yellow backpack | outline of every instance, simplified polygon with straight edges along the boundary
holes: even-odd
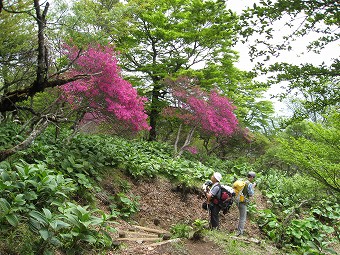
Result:
[[[234,182],[232,187],[233,187],[235,194],[235,200],[237,203],[241,202],[245,202],[245,196],[243,192],[244,189],[247,183],[247,182],[242,180],[238,180]]]

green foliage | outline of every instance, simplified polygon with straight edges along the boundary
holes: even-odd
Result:
[[[49,168],[56,169],[68,177],[73,179],[77,184],[77,195],[89,199],[89,192],[94,191],[96,188],[95,181],[99,179],[106,166],[110,166],[112,164],[111,153],[111,145],[99,136],[90,138],[85,135],[80,135],[74,138],[71,143],[66,144],[62,141],[67,140],[69,133],[64,131],[60,132],[60,139],[55,142],[54,133],[54,129],[49,129],[40,137],[35,142],[29,149],[19,154],[23,158],[32,161],[32,158],[36,160],[38,159],[45,162]]]
[[[298,217],[297,206],[291,210],[287,209],[279,216],[269,209],[266,209],[258,211],[257,221],[261,230],[265,232],[271,240],[272,240],[282,247],[284,243],[286,248],[293,247],[297,247],[303,251],[311,253],[316,249],[317,252],[332,251],[329,247],[330,244],[337,242],[337,237],[334,236],[335,228],[331,225],[325,224],[313,216],[313,214],[301,219],[294,217]],[[337,221],[340,219],[337,216]]]
[[[217,157],[211,156],[204,158],[204,160],[203,161],[205,165],[209,166],[215,170],[215,171],[223,173],[233,173],[235,163],[231,161],[227,160],[223,160]]]
[[[171,226],[170,230],[170,234],[171,232],[173,238],[188,238],[190,237],[190,233],[193,229],[192,227],[186,224],[178,223],[178,224]]]
[[[57,248],[62,248],[68,251],[80,249],[80,244],[87,243],[89,247],[108,247],[112,243],[106,231],[111,229],[107,227],[109,217],[98,210],[92,211],[87,211],[87,208],[67,202],[72,193],[76,191],[76,186],[71,178],[66,178],[61,174],[47,168],[46,164],[42,163],[30,164],[22,161],[11,165],[6,162],[1,162],[0,167],[0,220],[2,227],[2,231],[6,231],[9,238],[16,232],[19,227],[25,226],[29,226],[30,231],[36,234],[31,250],[35,253],[51,252]],[[11,249],[14,241],[6,243]],[[24,236],[20,235],[21,241],[27,241]],[[101,217],[92,216],[94,214],[101,214]]]
[[[121,191],[122,189],[122,192],[127,193],[129,190],[130,192],[131,187],[131,183],[130,185],[129,182],[125,180],[120,180],[122,179],[118,180],[118,185]]]
[[[8,8],[13,10],[14,13],[9,13],[3,10],[0,17],[0,22],[3,27],[0,32],[0,64],[1,70],[0,89],[1,93],[14,90],[19,88],[19,90],[30,84],[32,80],[32,74],[34,74],[34,66],[31,64],[32,56],[35,56],[36,47],[37,47],[34,33],[30,32],[34,30],[32,20],[30,19],[30,15],[22,15],[18,14],[24,9],[26,10],[30,9],[28,2],[21,2],[17,5],[13,2],[7,2],[2,4]],[[20,11],[15,14],[15,11]],[[13,5],[10,7],[7,5]]]
[[[261,176],[261,185],[262,193],[268,198],[270,209],[259,210],[255,212],[257,221],[261,230],[265,232],[272,241],[276,242],[280,247],[284,243],[286,248],[293,247],[309,254],[318,254],[322,252],[331,252],[330,245],[336,241],[336,230],[339,226],[339,207],[334,196],[326,196],[319,187],[320,185],[314,180],[302,175],[286,176],[270,169],[266,174]],[[307,204],[308,210],[304,209]],[[324,199],[328,197],[328,200]]]
[[[63,207],[58,208],[61,214],[61,218],[71,226],[61,234],[62,239],[64,240],[64,244],[69,252],[72,251],[76,254],[78,254],[78,251],[85,251],[88,247],[92,247],[101,248],[110,247],[112,241],[107,231],[116,231],[108,225],[110,222],[110,217],[101,211],[97,209],[93,210],[87,210],[87,207],[83,207],[69,202]],[[94,214],[98,214],[101,216],[94,216]]]
[[[178,223],[174,225],[171,226],[170,231],[172,238],[185,238],[189,239],[190,238],[196,241],[202,240],[203,236],[204,230],[206,230],[208,225],[208,220],[197,219],[190,225],[182,223]]]
[[[259,244],[251,243],[246,243],[234,238],[227,234],[223,231],[208,231],[205,233],[210,240],[219,245],[223,250],[225,254],[236,255],[250,255],[273,254],[286,254],[281,251],[271,246],[268,242]]]
[[[304,119],[311,119],[317,122],[323,119],[325,114],[332,110],[339,108],[339,61],[338,56],[334,56],[330,61],[321,61],[317,64],[313,63],[307,59],[305,63],[298,65],[286,62],[280,63],[274,63],[266,65],[265,61],[269,60],[272,56],[276,57],[293,49],[293,42],[297,40],[307,42],[305,49],[302,50],[302,54],[313,52],[322,56],[322,49],[334,47],[334,43],[339,40],[339,33],[336,31],[339,25],[339,19],[338,12],[333,10],[338,9],[338,4],[333,1],[321,1],[313,0],[309,1],[297,0],[292,1],[288,0],[280,0],[276,1],[264,0],[254,4],[252,8],[245,10],[241,16],[242,35],[246,38],[255,34],[260,35],[250,47],[250,54],[252,58],[262,57],[256,69],[269,74],[269,78],[268,85],[285,83],[284,92],[277,95],[280,100],[285,99],[289,99],[292,104],[298,103],[298,107],[293,110],[293,117],[292,121],[298,121]],[[313,35],[312,40],[308,35]],[[277,38],[274,41],[274,34]],[[277,30],[279,26],[281,29]]]
[[[336,41],[340,37],[336,32],[332,33],[332,28],[337,26],[339,23],[339,18],[334,10],[337,8],[337,3],[332,1],[317,1],[315,0],[306,2],[301,0],[295,0],[293,3],[288,0],[281,0],[274,2],[268,0],[264,0],[245,11],[241,17],[243,30],[242,33],[245,37],[257,32],[266,36],[267,41],[258,41],[264,44],[269,45],[268,41],[273,38],[276,22],[284,17],[287,19],[283,24],[287,27],[292,28],[295,24],[297,27],[295,31],[290,34],[289,32],[282,34],[283,39],[286,39],[284,43],[276,45],[271,45],[273,47],[268,47],[268,51],[274,54],[279,50],[291,50],[291,41],[293,41],[310,33],[315,33],[315,40],[310,42],[307,48],[316,52],[320,52],[320,49],[324,48],[328,43]],[[263,54],[264,50],[257,49],[254,53]],[[299,20],[303,17],[306,17],[302,20]]]
[[[61,174],[55,174],[54,171],[47,169],[46,165],[42,164],[38,164],[30,165],[24,162],[14,164],[13,167],[6,162],[2,162],[0,166],[0,188],[2,203],[4,209],[3,212],[8,212],[4,214],[7,214],[11,211],[7,203],[8,203],[16,208],[15,210],[21,212],[26,212],[31,209],[32,206],[42,207],[53,202],[63,202],[70,194],[76,190],[76,187],[71,179],[65,177]]]
[[[68,202],[57,207],[59,212],[51,212],[48,208],[43,208],[42,212],[33,210],[29,214],[30,217],[29,224],[32,231],[41,237],[37,242],[37,246],[40,247],[38,252],[49,252],[56,248],[61,248],[66,250],[68,254],[78,254],[80,252],[92,247],[100,248],[109,247],[112,241],[106,230],[112,230],[107,225],[109,218],[108,216],[98,210],[88,211],[86,207],[82,207],[72,203]],[[100,213],[102,217],[92,216],[96,213]]]
[[[9,253],[7,254],[13,254],[30,255],[35,253],[35,247],[31,244],[36,242],[39,238],[39,236],[38,236],[31,231],[30,230],[28,225],[26,224],[22,224],[17,227],[18,228],[11,229],[9,232],[7,228],[5,228],[0,230],[0,251],[5,251]]]
[[[28,234],[17,237],[25,243],[25,236],[33,235],[31,248],[27,252],[63,250],[69,254],[74,254],[89,249],[101,250],[110,246],[111,241],[107,232],[112,230],[109,226],[111,217],[127,219],[139,211],[138,198],[128,193],[132,187],[115,173],[121,170],[136,179],[164,176],[187,187],[195,186],[210,177],[215,170],[223,174],[223,183],[231,184],[235,178],[244,177],[249,170],[257,171],[256,183],[268,200],[268,210],[257,210],[255,203],[249,206],[249,213],[252,219],[256,220],[264,233],[277,244],[286,243],[286,248],[313,253],[330,252],[329,247],[339,236],[340,210],[334,195],[326,197],[321,185],[304,174],[290,173],[286,174],[273,169],[262,169],[258,172],[259,162],[255,165],[246,162],[244,158],[233,161],[226,161],[215,158],[206,158],[203,163],[195,159],[173,158],[172,147],[156,142],[149,143],[144,141],[130,140],[102,135],[91,135],[79,134],[67,144],[55,140],[54,130],[48,130],[40,138],[36,140],[31,148],[21,153],[22,158],[34,161],[31,165],[13,156],[12,163],[0,162],[0,221],[2,228],[0,232],[0,247],[9,247],[13,251],[24,251],[25,244],[16,246],[16,241],[13,237],[20,227]],[[100,190],[96,183],[102,179],[102,174],[115,176],[111,183],[118,186],[120,192],[111,197],[111,215],[109,216],[97,210],[91,210],[89,206],[80,206],[69,200],[73,197],[85,196],[84,192],[90,193]],[[192,225],[180,224],[174,225],[171,231],[174,237],[202,237],[205,221],[197,220]],[[290,136],[308,137],[303,126],[301,129],[290,130]],[[60,137],[64,142],[70,133],[60,130]],[[230,247],[237,253],[235,247],[229,243]],[[310,139],[314,137],[312,132],[308,134]],[[299,236],[305,242],[299,241]],[[111,168],[115,168],[114,175]],[[83,198],[84,203],[89,201]],[[304,208],[307,204],[308,210]]]
[[[271,170],[261,177],[261,188],[264,195],[271,200],[273,209],[281,212],[283,208],[290,207],[297,203],[301,203],[303,201],[310,201],[310,203],[315,203],[325,195],[321,187],[316,190],[315,187],[318,187],[318,182],[308,177],[308,176],[296,174],[292,176],[288,177],[278,172]]]
[[[196,231],[201,231],[207,226],[208,222],[207,220],[197,219],[193,222],[193,226]]]
[[[259,226],[269,237],[270,238],[275,241],[279,241],[280,236],[279,235],[279,227],[281,227],[277,215],[276,215],[269,209],[265,209],[260,211],[259,210],[258,221]]]
[[[22,142],[24,140],[23,136],[19,134],[21,128],[20,125],[19,125],[14,122],[1,122],[0,125],[0,150],[5,149],[11,148],[12,147],[20,142]]]
[[[328,200],[324,199],[321,201],[321,205],[318,205],[311,209],[312,214],[321,221],[327,224],[332,226],[336,226],[340,224],[340,206],[336,201],[335,199]]]
[[[87,176],[98,176],[99,172],[94,169],[103,169],[103,166],[113,166],[124,170],[131,176],[136,179],[153,178],[159,175],[163,175],[171,179],[176,180],[187,186],[192,186],[198,181],[208,178],[213,173],[213,169],[197,161],[192,161],[184,159],[173,159],[173,148],[163,143],[155,142],[150,143],[143,141],[134,140],[130,141],[119,138],[115,138],[107,136],[94,136],[79,135],[74,139],[74,143],[65,150],[65,145],[61,148],[55,148],[53,153],[49,150],[47,160],[53,164],[55,168],[61,169],[66,174],[72,176],[79,172]],[[61,159],[56,162],[55,156]]]
[[[255,129],[264,128],[268,123],[266,118],[273,113],[273,107],[270,101],[257,100],[268,89],[265,84],[258,82],[252,82],[254,74],[240,70],[233,65],[239,59],[236,51],[232,50],[232,46],[237,40],[237,33],[240,28],[238,24],[238,15],[225,8],[222,1],[160,1],[156,2],[135,0],[121,3],[111,2],[110,8],[103,2],[80,0],[70,6],[72,15],[63,18],[70,29],[66,33],[76,45],[84,45],[90,41],[100,43],[107,41],[113,42],[120,53],[120,64],[128,76],[129,81],[137,87],[140,92],[150,98],[148,109],[151,125],[158,129],[158,123],[162,121],[159,115],[161,109],[169,104],[167,95],[168,89],[163,81],[166,77],[175,78],[181,76],[188,76],[198,80],[201,87],[207,90],[217,89],[234,101],[237,106],[237,113],[247,126],[251,126]],[[84,29],[88,33],[83,33]]]
[[[193,229],[193,234],[192,239],[196,241],[201,240],[203,237],[204,230],[206,229],[208,225],[208,221],[206,220],[197,219],[192,223]]]
[[[334,232],[334,228],[323,224],[319,221],[313,217],[309,217],[301,220],[292,220],[291,224],[286,230],[285,235],[286,233],[287,238],[291,238],[291,242],[299,246],[304,250],[310,253],[314,252],[319,253],[327,251],[327,252],[331,252],[332,250],[326,246],[330,244],[335,241],[330,235]],[[337,254],[334,250],[331,254]]]
[[[131,176],[136,179],[151,178],[161,175],[178,182],[187,187],[191,187],[205,179],[208,179],[214,171],[220,171],[224,177],[224,182],[231,183],[236,176],[246,176],[247,172],[253,169],[251,165],[243,160],[238,165],[231,161],[224,161],[220,159],[211,157],[206,160],[204,164],[197,160],[189,160],[185,158],[173,159],[173,148],[165,143],[155,142],[149,142],[133,140],[129,141],[121,138],[101,135],[90,135],[79,134],[68,144],[55,141],[54,130],[49,129],[32,145],[30,149],[20,154],[23,158],[28,159],[33,158],[43,160],[51,168],[57,169],[67,176],[75,180],[78,185],[78,194],[83,194],[96,188],[91,178],[99,179],[105,168],[110,166],[122,169]],[[60,142],[68,138],[69,132],[60,131]]]
[[[340,130],[330,126],[326,127],[322,125],[308,122],[303,127],[298,125],[298,134],[294,136],[283,137],[279,140],[280,145],[275,156],[287,164],[295,167],[318,181],[330,189],[334,192],[339,193],[340,191],[339,164],[338,157],[339,153]],[[296,130],[293,126],[292,130]]]
[[[123,219],[127,219],[131,217],[131,216],[139,211],[139,202],[138,204],[139,198],[140,197],[131,195],[130,197],[128,196],[124,193],[118,193],[111,197],[112,204],[110,206],[113,215],[119,216],[123,218]]]

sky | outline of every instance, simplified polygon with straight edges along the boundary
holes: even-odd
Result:
[[[282,52],[279,58],[271,58],[270,63],[281,62],[286,62],[297,65],[305,63],[310,63],[316,65],[320,65],[323,63],[330,63],[334,57],[339,58],[340,51],[339,42],[331,44],[319,54],[313,53],[312,52],[302,53],[306,51],[306,45],[315,38],[315,34],[310,34],[309,36],[305,36],[299,40],[297,40],[291,44],[293,50],[289,52]],[[240,58],[238,63],[235,63],[235,66],[242,70],[250,71],[255,66],[255,62],[251,62],[248,53],[248,47],[252,42],[245,44],[239,43],[235,46],[235,50],[239,52]],[[270,89],[266,94],[266,98],[272,100],[274,104],[276,112],[280,116],[289,114],[285,103],[282,103],[275,99],[271,99],[272,95],[275,95],[283,89],[279,88],[285,84],[278,84]],[[242,10],[249,6],[250,8],[255,3],[259,3],[259,0],[227,0],[227,7],[239,14],[241,14]],[[275,25],[276,30],[274,33],[274,40],[278,41],[282,40],[282,34],[288,33],[288,29],[283,25],[284,19],[281,23],[279,22]],[[266,77],[260,77],[259,80],[263,81]]]
[[[334,56],[338,57],[340,53],[339,47],[339,43],[333,43],[319,54],[314,53],[310,52],[308,53],[302,54],[306,49],[307,43],[315,39],[316,34],[310,34],[309,36],[305,36],[299,40],[292,43],[293,49],[291,52],[286,52],[276,59],[273,59],[273,61],[286,61],[297,64],[302,63],[308,62],[314,64],[320,64],[323,62],[329,63]],[[247,7],[259,2],[259,0],[227,0],[227,7],[231,9],[239,14]],[[250,62],[248,54],[248,46],[250,43],[246,44],[238,43],[235,48],[239,50],[240,54],[240,67],[246,67],[249,71],[254,65],[254,63]],[[280,23],[276,23],[276,37],[279,42],[283,33],[288,33],[289,30],[282,25],[284,21]],[[274,35],[275,38],[275,32]]]

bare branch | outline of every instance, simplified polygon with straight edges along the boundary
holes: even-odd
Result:
[[[0,112],[4,112],[14,110],[17,108],[16,103],[21,102],[25,100],[30,96],[32,96],[37,93],[43,91],[47,88],[51,88],[64,85],[70,82],[76,81],[77,80],[87,78],[96,75],[101,74],[99,73],[95,73],[91,74],[80,74],[70,78],[66,79],[58,79],[50,81],[45,81],[41,86],[37,87],[36,87],[34,82],[32,86],[25,88],[21,90],[17,90],[12,92],[8,92],[7,94],[2,96],[0,99]]]
[[[50,78],[52,78],[61,74],[65,72],[70,69],[70,68],[79,57],[82,51],[82,49],[80,49],[77,54],[76,58],[75,58],[69,63],[68,64],[66,67],[55,73],[50,76]]]
[[[0,151],[0,161],[2,161],[6,159],[10,156],[26,148],[32,143],[34,139],[38,136],[47,128],[48,124],[48,120],[46,119],[41,119],[40,121],[34,130],[31,132],[29,137],[25,140],[19,144],[10,149]]]

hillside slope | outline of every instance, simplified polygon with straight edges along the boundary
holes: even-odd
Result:
[[[139,196],[140,210],[129,222],[121,221],[115,226],[118,231],[113,237],[115,239],[119,238],[119,233],[132,231],[135,225],[142,226],[154,229],[159,229],[170,231],[171,227],[177,224],[184,224],[191,225],[197,219],[208,219],[208,213],[200,207],[204,199],[200,191],[183,193],[181,188],[164,179],[157,178],[149,181],[134,181],[130,179],[126,179],[131,187],[130,193],[135,196]],[[257,225],[248,218],[245,231],[245,240],[235,239],[234,235],[238,220],[238,211],[236,205],[233,205],[229,213],[220,216],[220,231],[211,231],[203,240],[195,242],[187,239],[183,239],[179,242],[175,242],[156,246],[150,246],[150,242],[141,240],[125,241],[122,242],[119,249],[110,251],[108,254],[115,254],[119,255],[136,254],[172,255],[181,254],[205,254],[210,250],[209,254],[223,254],[227,252],[230,254],[281,254],[278,250],[268,245],[264,245],[263,239],[260,244],[247,241],[252,238],[261,239],[261,232]],[[108,177],[102,185],[112,194],[120,191],[116,188],[112,186],[112,178]],[[255,198],[258,208],[264,208],[265,204],[264,198],[257,191]]]

